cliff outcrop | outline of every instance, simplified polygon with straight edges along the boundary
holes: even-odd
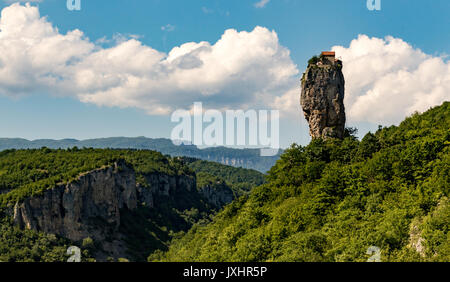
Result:
[[[222,208],[226,205],[232,202],[235,198],[233,191],[226,183],[222,182],[215,183],[211,183],[204,186],[200,188],[200,192],[209,203],[217,208]]]
[[[101,241],[118,230],[121,223],[121,209],[134,210],[140,205],[145,205],[152,208],[156,205],[153,198],[161,196],[171,196],[181,189],[189,191],[195,191],[196,183],[194,178],[187,175],[170,175],[159,173],[150,174],[145,176],[146,186],[136,182],[136,174],[132,167],[124,162],[118,162],[111,166],[98,169],[79,176],[77,180],[46,191],[41,195],[30,197],[21,202],[16,203],[14,210],[14,222],[23,228],[32,229],[58,235],[76,241],[89,237]]]
[[[346,120],[344,102],[345,81],[342,71],[342,62],[334,58],[334,53],[330,52],[323,52],[332,54],[328,56],[323,55],[319,58],[315,57],[309,61],[307,69],[302,78],[301,104],[305,117],[308,122],[310,129],[310,134],[312,138],[343,138],[345,129],[345,124]]]

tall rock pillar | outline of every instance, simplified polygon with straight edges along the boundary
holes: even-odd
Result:
[[[312,138],[321,138],[325,139],[332,138],[343,138],[345,129],[345,124],[346,120],[344,102],[345,81],[342,71],[342,61],[335,59],[335,52],[323,52],[320,57],[314,57],[309,61],[307,69],[302,78],[301,104],[306,120],[308,121]]]

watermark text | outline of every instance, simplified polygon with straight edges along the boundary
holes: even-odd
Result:
[[[367,0],[367,9],[371,11],[375,11],[373,10],[380,11],[381,9],[381,0]]]
[[[171,117],[171,121],[178,124],[172,129],[171,138],[175,145],[187,144],[193,144],[199,146],[230,146],[253,147],[263,148],[259,151],[261,156],[274,156],[278,154],[279,148],[279,110],[246,110],[228,110],[223,113],[217,110],[209,110],[203,111],[203,107],[201,102],[195,102],[191,111],[185,110],[178,110],[173,113]],[[203,126],[206,122],[207,126]]]
[[[71,11],[80,11],[81,9],[81,0],[67,0],[67,1],[66,5],[68,10]]]

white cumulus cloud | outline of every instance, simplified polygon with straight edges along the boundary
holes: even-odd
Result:
[[[19,2],[23,3],[32,2],[43,2],[43,0],[2,0],[5,2],[10,4],[11,3],[15,3]]]
[[[277,33],[262,27],[257,27],[251,32],[239,32],[232,29],[226,30],[220,39],[214,44],[207,42],[190,42],[174,48],[167,54],[144,45],[137,39],[122,40],[110,48],[103,48],[87,39],[79,29],[62,34],[44,17],[40,16],[38,8],[28,5],[14,4],[3,9],[0,21],[0,94],[14,96],[46,92],[55,95],[72,95],[84,102],[105,106],[132,107],[140,108],[151,114],[166,114],[178,108],[188,108],[196,101],[204,102],[207,107],[228,108],[264,107],[272,101],[274,96],[282,96],[299,71],[290,58],[289,50],[279,44]]]
[[[346,81],[346,96],[345,100],[347,115],[350,121],[356,122],[363,121],[386,124],[398,123],[407,116],[417,111],[421,112],[450,99],[450,62],[440,57],[435,57],[426,54],[419,49],[415,48],[401,39],[389,36],[384,39],[376,38],[371,38],[365,35],[361,35],[351,42],[349,47],[337,46],[332,48],[345,64],[343,70]]]
[[[112,47],[103,47],[101,43],[105,38],[92,43],[79,29],[63,34],[46,19],[40,15],[37,7],[15,3],[2,10],[0,21],[0,94],[13,97],[29,95],[50,94],[57,96],[72,96],[83,102],[112,107],[129,107],[141,109],[150,114],[168,114],[179,108],[188,109],[196,102],[204,102],[204,108],[228,109],[269,108],[281,109],[281,115],[288,114],[299,116],[300,72],[292,60],[288,49],[280,45],[276,32],[263,27],[257,27],[251,31],[226,30],[217,42],[189,42],[173,48],[170,52],[164,53],[142,43],[137,36],[120,36],[120,40],[115,39]],[[346,80],[346,107],[348,120],[352,122],[368,121],[377,124],[397,123],[415,111],[422,111],[450,99],[450,63],[443,58],[428,55],[400,39],[389,37],[382,39],[361,35],[347,47],[337,46],[332,48],[344,62],[344,73]]]
[[[348,47],[340,46],[335,46],[331,48],[343,62],[344,66],[343,71],[346,83],[345,96],[345,103],[347,120],[351,123],[367,122],[386,125],[397,124],[416,111],[421,112],[450,100],[450,62],[444,57],[431,56],[416,48],[401,39],[388,36],[384,39],[378,38],[371,38],[366,35],[360,35],[352,41]],[[298,105],[299,101],[299,91],[295,87],[280,97],[275,97],[274,106],[294,114],[301,110]]]
[[[269,0],[261,0],[257,2],[253,5],[257,8],[263,8],[271,1]]]

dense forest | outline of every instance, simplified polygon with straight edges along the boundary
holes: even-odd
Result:
[[[15,203],[29,197],[38,195],[47,189],[51,189],[58,184],[71,182],[79,176],[92,170],[111,165],[115,162],[122,160],[130,164],[136,173],[136,180],[146,186],[144,175],[154,173],[162,173],[170,175],[186,175],[194,178],[195,173],[177,158],[171,158],[154,151],[140,150],[109,150],[86,148],[80,149],[75,147],[67,150],[60,149],[54,150],[48,148],[24,150],[7,150],[0,153],[0,261],[67,261],[66,251],[68,246],[73,245],[83,247],[83,260],[93,260],[93,256],[99,246],[88,238],[82,242],[71,242],[66,239],[32,230],[22,230],[13,225],[11,216],[7,214],[6,209],[11,209]],[[203,218],[208,218],[211,209],[198,197],[188,194],[179,196],[184,198],[183,204],[172,198],[165,199],[165,204],[160,206],[157,211],[142,207],[132,213],[123,212],[124,220],[120,231],[129,243],[130,257],[136,260],[142,260],[153,250],[166,248],[165,242],[170,240],[172,233],[189,229],[192,224]]]
[[[139,182],[145,185],[145,174],[160,173],[196,177],[198,189],[207,184],[224,183],[232,188],[237,198],[221,211],[209,206],[199,193],[180,192],[178,196],[158,199],[159,208],[140,207],[136,210],[122,212],[120,231],[129,247],[129,256],[120,260],[147,261],[368,261],[367,250],[373,246],[380,248],[382,261],[450,261],[450,239],[449,235],[450,211],[449,195],[450,191],[450,103],[446,102],[441,106],[432,109],[423,114],[415,114],[397,126],[385,127],[358,140],[349,130],[346,139],[314,140],[307,146],[292,145],[281,157],[266,176],[258,172],[190,158],[169,157],[157,152],[145,150],[109,150],[91,148],[11,150],[0,152],[0,261],[65,261],[67,247],[74,244],[81,247],[84,261],[93,261],[99,244],[87,238],[81,242],[71,242],[64,238],[31,230],[22,230],[12,224],[12,220],[5,211],[24,198],[36,195],[59,184],[73,181],[81,174],[123,160],[133,166]]]
[[[342,140],[314,140],[307,146],[292,145],[269,172],[268,181],[232,203],[216,216],[211,224],[194,226],[186,235],[173,241],[168,252],[155,254],[149,257],[149,261],[242,261],[246,262],[263,261],[368,261],[367,250],[373,246],[381,249],[381,261],[450,261],[450,238],[449,234],[450,216],[450,103],[446,102],[441,106],[432,109],[423,114],[414,114],[399,125],[379,129],[376,133],[369,133],[360,141],[351,135]]]
[[[264,183],[265,183],[265,175],[255,170],[239,168],[224,165],[219,163],[200,160],[197,159],[185,157],[181,159],[191,169],[197,174],[197,183],[199,188],[211,183],[223,182],[231,188],[237,198],[251,191],[251,189]]]
[[[141,176],[149,173],[162,172],[170,175],[179,174],[192,174],[194,173],[177,158],[171,158],[163,155],[157,152],[145,150],[107,150],[87,148],[81,149],[76,147],[69,149],[61,149],[53,150],[48,148],[25,150],[7,150],[0,152],[0,207],[4,207],[9,204],[14,203],[28,196],[37,195],[47,189],[55,187],[59,183],[66,183],[75,179],[82,173],[106,166],[110,165],[119,160],[124,160],[133,165],[139,179],[142,183],[144,180]]]
[[[51,149],[47,148],[24,150],[6,150],[0,153],[0,261],[67,261],[66,249],[72,245],[83,247],[83,260],[91,262],[100,245],[87,238],[82,242],[71,242],[66,239],[32,230],[22,230],[12,224],[12,219],[5,211],[12,208],[15,203],[31,196],[36,196],[58,184],[71,182],[80,175],[99,168],[111,165],[115,162],[122,160],[130,164],[136,172],[137,181],[146,186],[145,174],[162,173],[170,175],[184,175],[197,178],[197,185],[199,190],[207,183],[223,182],[235,191],[235,195],[247,193],[250,188],[264,183],[264,175],[256,171],[228,166],[196,159],[165,156],[158,152],[145,150],[122,150],[81,148],[74,147],[69,149]],[[217,211],[216,207],[209,205],[200,193],[189,193],[180,189],[175,196],[158,199],[158,208],[139,207],[136,211],[122,211],[122,223],[120,231],[124,236],[129,249],[128,261],[145,261],[148,255],[156,250],[165,250],[173,237],[181,237],[194,223],[206,225]]]

